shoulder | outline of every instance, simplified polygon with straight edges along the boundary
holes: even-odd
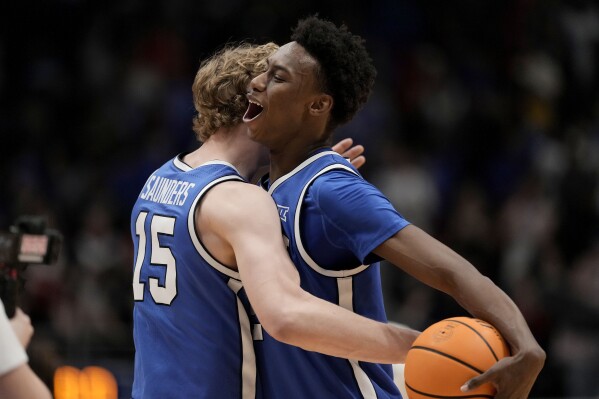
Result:
[[[361,176],[353,171],[344,169],[333,169],[317,177],[312,183],[310,187],[311,194],[316,196],[323,201],[327,199],[339,201],[339,200],[355,198],[374,193],[379,193],[379,190]]]
[[[261,201],[267,200],[272,202],[270,195],[263,189],[253,184],[238,180],[231,180],[229,181],[225,181],[217,185],[209,191],[225,200],[230,203],[245,202],[250,199]]]
[[[205,232],[214,233],[232,245],[245,245],[250,242],[254,242],[260,237],[269,236],[281,230],[280,221],[276,206],[271,196],[259,187],[248,183],[235,181],[228,181],[219,184],[208,191],[200,203],[196,213],[196,224],[203,227]]]
[[[311,186],[321,190],[329,191],[336,189],[340,189],[364,182],[364,179],[358,174],[350,169],[341,168],[338,168],[327,171],[314,179]]]
[[[275,212],[275,207],[273,199],[264,190],[257,186],[245,182],[232,180],[220,183],[209,190],[202,202],[202,212],[208,212],[218,219],[226,219],[239,218],[243,219],[257,217],[262,215],[266,212]]]

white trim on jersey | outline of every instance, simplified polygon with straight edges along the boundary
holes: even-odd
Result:
[[[252,329],[250,321],[241,300],[237,296],[237,304],[241,339],[242,343],[242,399],[255,399],[256,393],[256,359],[253,344]],[[242,287],[242,282],[230,278],[227,283],[229,287],[236,295]]]
[[[193,168],[185,163],[180,159],[179,160],[179,155],[174,158],[173,163],[178,169],[185,171],[189,171],[193,170]]]
[[[344,277],[342,278],[337,278],[338,296],[338,303],[341,307],[353,312],[353,277]]]
[[[175,166],[176,167],[185,172],[193,170],[195,168],[193,168],[184,162],[178,156],[174,158],[173,162]],[[231,164],[229,162],[218,160],[212,160],[214,161],[209,161],[202,164],[197,167],[208,165],[219,164],[231,167],[233,169],[239,174],[240,174],[238,170]]]
[[[228,176],[224,176],[213,181],[204,187],[196,197],[190,209],[188,216],[188,230],[193,243],[200,256],[211,266],[220,272],[228,276],[237,280],[240,280],[239,273],[222,264],[210,255],[199,240],[195,228],[195,210],[198,202],[207,191],[215,185],[221,182],[229,180],[235,180],[244,181],[240,176],[232,175]]]
[[[305,249],[301,240],[300,227],[300,216],[303,199],[308,188],[315,179],[321,175],[333,169],[340,169],[348,171],[355,174],[356,172],[349,167],[341,164],[333,164],[324,168],[310,179],[303,188],[296,206],[294,225],[294,231],[295,241],[299,252],[303,260],[315,271],[323,275],[331,277],[345,277],[357,274],[369,267],[369,265],[362,265],[353,269],[341,270],[331,270],[323,268],[316,263],[310,256]]]
[[[241,173],[230,163],[225,161],[217,160],[212,160],[214,161],[209,161],[204,163],[201,165],[199,166],[214,165],[218,164],[228,166],[235,170],[237,173],[241,175]]]
[[[321,175],[331,170],[337,169],[346,170],[357,175],[355,171],[348,166],[339,163],[326,166],[316,174],[306,183],[301,192],[296,206],[294,224],[294,234],[297,247],[301,257],[311,268],[320,274],[330,277],[335,277],[337,281],[338,295],[338,304],[342,307],[353,312],[353,276],[363,271],[371,265],[362,265],[353,269],[343,270],[331,270],[325,269],[318,265],[309,255],[305,249],[301,240],[300,227],[300,219],[301,207],[303,200],[308,188],[315,179]],[[353,371],[353,373],[361,393],[364,399],[377,399],[376,391],[372,382],[366,373],[360,366],[358,361],[348,359]],[[286,180],[317,159],[323,156],[330,155],[339,155],[333,151],[326,151],[317,154],[309,158],[290,172],[276,180],[271,186],[268,191],[271,195],[276,188]]]
[[[260,324],[254,324],[253,327],[252,336],[254,341],[262,341],[264,340],[263,333],[262,325]]]
[[[327,155],[340,155],[333,151],[324,151],[313,156],[307,159],[291,171],[284,175],[278,178],[275,182],[271,182],[271,186],[268,191],[270,195],[279,185],[292,176],[298,172],[306,166],[311,163],[315,160]]]
[[[353,371],[357,384],[364,399],[376,399],[377,395],[371,380],[366,373],[360,366],[357,360],[348,359]],[[343,278],[337,278],[338,294],[338,304],[342,307],[353,312],[353,277],[345,277]]]
[[[372,382],[364,370],[359,365],[358,361],[354,360],[348,360],[353,370],[355,378],[361,393],[364,399],[377,399],[377,395],[374,386]]]

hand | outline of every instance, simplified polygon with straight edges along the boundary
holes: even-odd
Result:
[[[34,331],[34,329],[31,323],[30,317],[26,314],[19,308],[16,308],[15,315],[10,320],[11,325],[16,335],[24,348],[28,346]]]
[[[503,358],[484,373],[470,380],[461,388],[462,392],[467,392],[476,388],[486,383],[491,383],[498,390],[495,399],[524,399],[528,398],[533,385],[544,364],[545,358],[545,353],[539,347],[536,352],[522,353],[518,353],[510,357]]]
[[[352,147],[353,143],[353,139],[349,138],[345,138],[337,143],[332,147],[333,151],[338,153],[345,158],[350,160],[350,161],[354,167],[359,168],[365,164],[366,160],[365,156],[361,155],[364,153],[364,147],[361,145],[356,145]]]

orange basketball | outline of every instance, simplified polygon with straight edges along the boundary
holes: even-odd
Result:
[[[502,358],[510,355],[509,349],[504,339],[494,327],[488,323],[478,319],[466,317],[454,317],[436,323],[426,329],[414,342],[406,357],[405,366],[405,385],[410,399],[451,398],[455,397],[484,398],[494,397],[496,389],[490,384],[485,384],[467,393],[461,392],[460,387],[470,379],[481,374]]]

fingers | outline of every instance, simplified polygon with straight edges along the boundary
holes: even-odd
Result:
[[[350,161],[354,167],[359,168],[366,163],[366,158],[362,155],[364,151],[364,147],[361,145],[356,145],[351,148],[343,153],[342,156],[350,160]]]
[[[364,153],[364,146],[360,145],[356,145],[345,151],[345,152],[341,155],[352,160],[356,158]]]
[[[362,155],[365,150],[364,146],[358,145],[352,147],[353,143],[353,139],[349,138],[345,138],[333,146],[332,149],[339,154],[350,161],[354,167],[359,168],[366,163],[366,158]]]
[[[497,391],[494,399],[527,399],[540,369],[540,367],[533,367],[522,359],[524,357],[505,357],[500,360],[484,373],[469,380],[461,388],[462,392],[466,392],[474,390],[487,383],[491,384],[495,387]]]
[[[10,320],[11,326],[16,335],[21,343],[23,347],[27,347],[34,333],[34,330],[30,317],[19,308],[16,308],[15,312],[15,316]]]
[[[357,169],[358,169],[366,163],[366,158],[363,156],[361,155],[356,158],[351,160],[352,165]]]
[[[346,156],[342,154],[347,151],[352,145],[354,140],[350,138],[346,138],[340,141],[332,147],[333,151],[334,151],[344,156]]]
[[[28,314],[24,313],[21,308],[17,307],[15,310],[15,316],[13,317],[17,317],[21,319],[26,323],[31,323],[31,320]]]
[[[467,392],[475,389],[486,383],[491,382],[494,375],[493,369],[489,369],[484,373],[467,381],[460,389],[463,392]]]
[[[464,393],[474,390],[487,383],[491,383],[497,390],[497,392],[493,399],[525,399],[528,397],[527,393],[523,394],[517,384],[511,383],[505,384],[505,381],[501,382],[497,380],[498,376],[496,370],[491,369],[486,372],[466,382],[460,389]],[[531,387],[527,388],[526,392],[529,392]]]

